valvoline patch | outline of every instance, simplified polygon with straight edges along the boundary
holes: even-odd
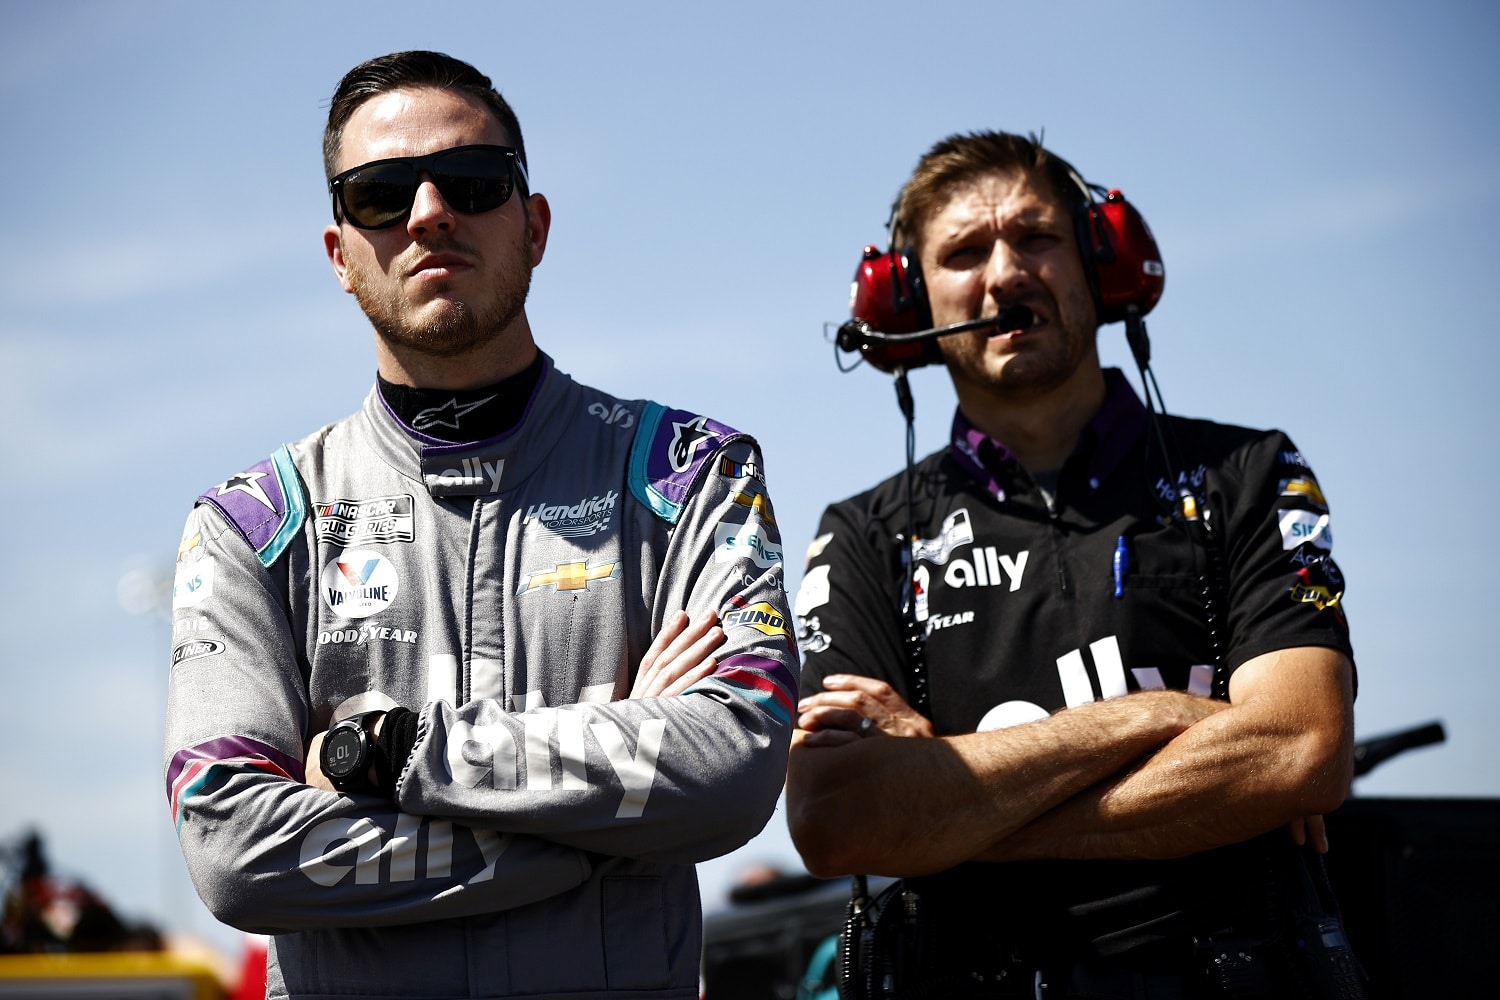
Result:
[[[632,493],[667,522],[676,524],[687,497],[709,458],[728,441],[742,436],[737,431],[708,417],[647,402],[643,410],[631,450],[629,480]]]

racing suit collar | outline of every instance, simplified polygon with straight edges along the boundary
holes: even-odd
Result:
[[[377,455],[406,478],[416,481],[433,497],[483,496],[506,492],[525,480],[545,458],[570,421],[564,416],[569,404],[578,404],[576,383],[555,368],[551,358],[543,354],[543,368],[518,423],[503,433],[474,442],[458,443],[445,442],[421,433],[401,422],[382,395],[377,384],[366,398],[363,413],[372,428]]]
[[[1088,485],[1096,489],[1119,464],[1145,430],[1148,419],[1146,409],[1121,371],[1115,368],[1104,369],[1106,395],[1103,403],[1081,433],[1078,444],[1063,468],[1075,467],[1080,460],[1086,462]],[[1014,481],[1021,467],[1013,453],[1002,443],[973,426],[960,410],[956,410],[951,430],[950,455],[991,496],[1002,501],[1006,498],[1006,483]]]

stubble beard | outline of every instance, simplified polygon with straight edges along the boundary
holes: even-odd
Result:
[[[1097,331],[1085,329],[1092,312],[1090,299],[1076,296],[1063,311],[1055,300],[1049,303],[1050,313],[1063,334],[1061,342],[1040,350],[1025,347],[1008,357],[998,371],[993,366],[997,362],[989,357],[987,336],[983,329],[973,334],[957,334],[951,344],[940,344],[947,365],[955,378],[962,378],[988,394],[1009,399],[1026,399],[1043,395],[1066,383],[1093,348]]]
[[[363,272],[352,268],[347,272],[351,291],[379,337],[390,345],[432,358],[450,358],[464,355],[496,342],[522,315],[529,292],[533,268],[522,250],[513,267],[495,276],[496,294],[487,307],[479,311],[462,299],[449,299],[435,318],[419,322],[412,318],[413,309],[402,297],[398,287],[388,282],[375,284],[367,280]],[[448,246],[433,242],[424,245],[423,252],[443,252]],[[437,296],[449,292],[449,282],[443,282],[434,289]]]

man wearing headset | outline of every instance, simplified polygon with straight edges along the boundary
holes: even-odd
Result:
[[[795,604],[805,671],[787,786],[791,835],[813,875],[899,875],[905,894],[889,905],[920,931],[887,939],[864,988],[901,995],[1095,997],[1286,996],[1296,975],[1286,921],[1298,905],[1296,844],[1327,850],[1320,816],[1341,803],[1351,778],[1353,664],[1324,499],[1301,454],[1285,435],[1149,414],[1120,372],[1100,368],[1096,205],[1072,168],[1033,140],[1000,132],[952,136],[924,155],[895,205],[892,247],[910,246],[907,291],[931,308],[917,326],[994,320],[936,341],[959,397],[950,446],[867,492],[827,508]],[[917,689],[925,690],[925,713],[911,707]]]
[[[179,551],[164,771],[175,824],[191,876],[214,915],[235,926],[272,935],[268,976],[271,997],[698,997],[701,926],[694,863],[739,847],[770,818],[783,780],[798,666],[781,576],[779,539],[755,441],[705,416],[615,397],[572,381],[535,347],[524,306],[531,274],[546,249],[551,208],[529,185],[521,131],[511,108],[475,68],[437,52],[403,52],[365,62],[343,77],[331,104],[324,151],[335,215],[323,238],[338,282],[356,298],[374,327],[378,380],[362,409],[206,491],[192,510]]]

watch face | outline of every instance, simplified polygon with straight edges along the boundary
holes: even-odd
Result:
[[[339,780],[348,777],[365,764],[363,732],[358,725],[350,726],[341,724],[330,731],[322,746],[321,757],[322,768],[326,776],[333,780]]]

